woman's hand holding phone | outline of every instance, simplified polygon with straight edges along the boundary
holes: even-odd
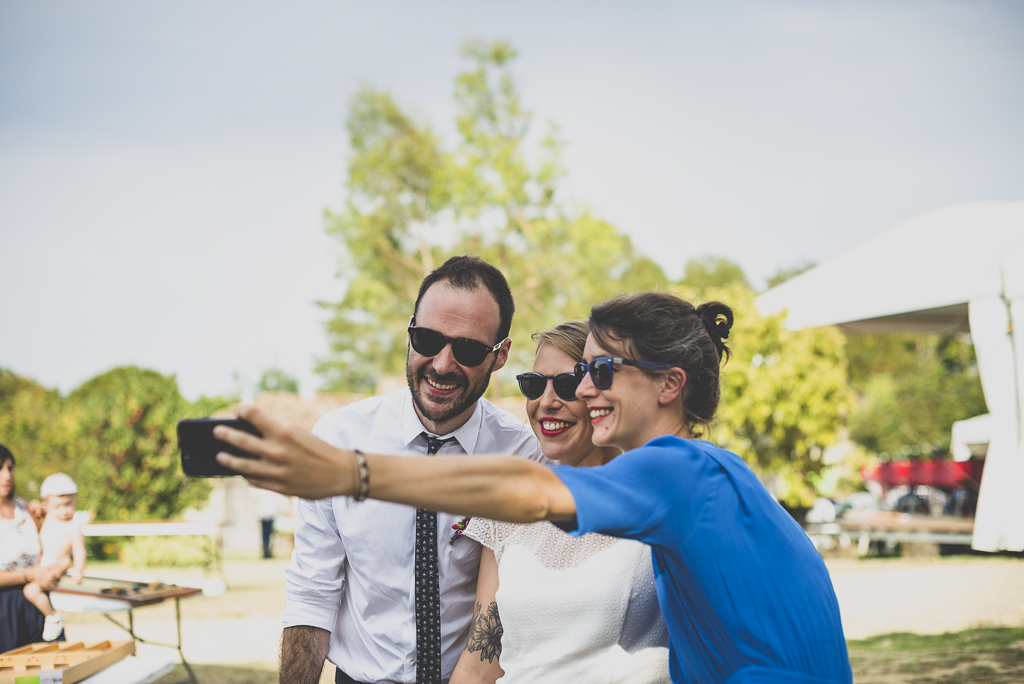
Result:
[[[213,437],[256,457],[250,458],[221,451],[215,455],[217,463],[243,476],[255,486],[308,499],[319,499],[340,495],[351,495],[357,491],[358,478],[352,453],[331,446],[306,431],[278,423],[254,406],[241,406],[237,415],[257,429],[261,437],[222,424],[214,427]]]

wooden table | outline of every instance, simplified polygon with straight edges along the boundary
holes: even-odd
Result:
[[[82,585],[62,583],[51,592],[50,598],[54,608],[61,611],[100,614],[140,642],[176,649],[190,678],[182,681],[199,684],[182,651],[180,600],[198,595],[223,593],[225,585],[220,580],[182,579],[166,578],[162,581],[151,576],[108,573],[87,573]],[[170,599],[174,599],[177,634],[177,644],[165,644],[146,640],[135,633],[133,610],[137,608],[157,604]],[[127,611],[128,618],[127,625],[115,619],[112,614]],[[186,582],[200,586],[186,586]]]
[[[809,523],[804,525],[804,529],[815,542],[817,537],[834,537],[844,547],[856,540],[859,555],[867,555],[871,542],[944,544],[969,546],[972,542],[974,519],[943,516],[936,517],[905,514],[891,511],[869,511],[850,514],[831,523]]]

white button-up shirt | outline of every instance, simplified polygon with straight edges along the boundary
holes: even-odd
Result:
[[[414,584],[415,508],[372,500],[357,502],[347,496],[315,501],[299,500],[294,552],[286,576],[286,598],[283,626],[308,625],[331,631],[328,659],[357,681],[404,684],[416,681],[416,640]],[[346,406],[326,414],[316,425],[312,434],[337,447],[359,449],[372,453],[426,456],[427,445],[422,433],[426,431],[414,410],[410,390],[403,389]],[[462,536],[450,544],[459,515],[437,513],[442,659],[442,677],[449,678],[465,645],[472,616],[481,547],[476,541]],[[443,438],[454,437],[456,441],[443,444],[438,455],[477,454],[513,454],[541,461],[540,448],[529,425],[481,398],[467,423]]]

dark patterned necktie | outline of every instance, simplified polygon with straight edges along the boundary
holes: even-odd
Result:
[[[441,646],[439,581],[437,543],[437,515],[435,511],[417,508],[416,515],[415,578],[415,595],[417,684],[441,684]],[[443,444],[455,438],[442,440],[422,432],[428,446],[428,455],[436,454]]]

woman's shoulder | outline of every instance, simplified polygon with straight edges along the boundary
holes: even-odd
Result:
[[[702,464],[709,459],[719,463],[728,469],[732,467],[747,468],[742,458],[734,452],[703,439],[693,438],[683,438],[672,435],[663,435],[650,440],[642,446],[627,453],[641,458],[630,459],[638,466],[643,459],[652,464],[661,464],[667,467],[677,466],[682,459]]]
[[[504,548],[506,552],[513,547],[522,550],[534,557],[541,565],[550,569],[568,569],[582,566],[595,556],[614,547],[624,552],[635,546],[643,551],[644,545],[640,543],[596,533],[589,533],[577,537],[571,536],[558,527],[546,521],[529,524],[516,525],[504,540]]]
[[[468,523],[463,533],[466,536],[480,543],[495,552],[496,556],[500,556],[501,551],[508,539],[516,533],[517,529],[526,526],[521,524],[498,521],[480,517],[474,517]]]
[[[15,507],[15,522],[20,522],[25,519],[32,520],[32,516],[27,503],[21,497],[14,497],[13,500]]]

